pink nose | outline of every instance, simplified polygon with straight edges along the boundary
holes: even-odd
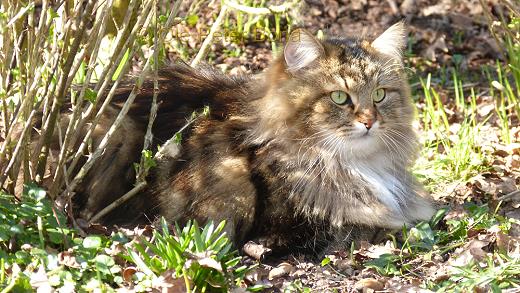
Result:
[[[363,123],[367,129],[367,130],[371,129],[372,126],[374,122],[374,119],[370,118],[365,118],[367,119],[364,119],[360,121],[359,122]]]

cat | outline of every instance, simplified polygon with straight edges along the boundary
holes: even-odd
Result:
[[[264,244],[276,251],[293,251],[306,248],[316,252],[338,244],[347,245],[351,239],[378,228],[393,229],[431,218],[435,211],[433,202],[410,171],[419,150],[417,137],[412,127],[414,108],[403,64],[403,50],[406,44],[406,27],[400,21],[372,41],[356,38],[332,38],[320,40],[304,29],[296,29],[288,35],[283,54],[276,58],[265,72],[252,76],[230,77],[208,67],[194,68],[180,64],[170,65],[160,72],[159,111],[154,126],[154,147],[170,139],[186,122],[185,117],[209,105],[209,115],[199,118],[183,132],[181,145],[169,146],[147,178],[148,187],[129,202],[104,218],[105,223],[128,223],[138,215],[163,216],[169,221],[185,222],[194,218],[200,223],[225,220],[227,236],[239,247],[251,239]],[[132,163],[139,160],[154,84],[147,80],[124,122],[100,161],[89,173],[78,190],[78,206],[86,219],[131,188],[134,178]],[[113,111],[117,110],[130,92],[122,88],[114,100]],[[99,134],[105,133],[112,120],[108,119],[98,127]]]

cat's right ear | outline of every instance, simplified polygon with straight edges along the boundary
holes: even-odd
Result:
[[[402,21],[393,25],[384,32],[372,42],[371,46],[381,53],[385,54],[394,58],[397,60],[402,60],[403,56],[403,52],[406,46],[407,42],[407,30],[404,22]]]
[[[317,59],[325,54],[325,51],[321,43],[309,32],[303,29],[296,29],[290,33],[284,51],[284,55],[287,71],[294,73],[301,69],[311,66]]]

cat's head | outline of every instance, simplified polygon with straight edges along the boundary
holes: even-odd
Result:
[[[410,95],[410,90],[404,70],[402,56],[406,43],[406,30],[403,23],[399,22],[388,29],[373,41],[348,38],[333,38],[325,40],[319,40],[306,30],[298,29],[292,32],[288,38],[283,54],[272,66],[266,75],[269,89],[260,106],[263,118],[259,126],[266,135],[282,137],[297,140],[306,140],[310,143],[321,145],[325,151],[348,157],[364,158],[378,152],[390,151],[394,158],[403,157],[407,161],[414,152],[416,139],[411,126],[414,114],[414,110]]]

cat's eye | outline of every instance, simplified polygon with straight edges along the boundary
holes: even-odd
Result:
[[[375,103],[379,103],[380,102],[386,97],[386,93],[385,89],[381,88],[380,88],[376,90],[373,95],[373,100]]]
[[[330,93],[330,97],[333,102],[339,105],[343,105],[347,104],[350,100],[350,98],[348,94],[346,92],[342,91],[334,91]]]

